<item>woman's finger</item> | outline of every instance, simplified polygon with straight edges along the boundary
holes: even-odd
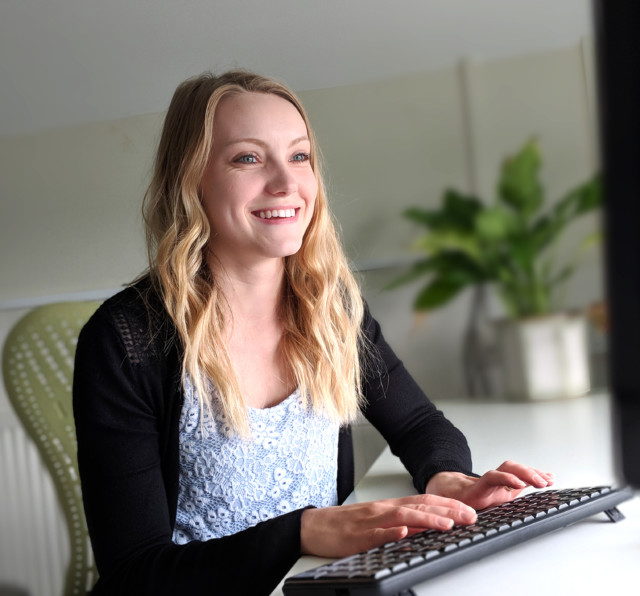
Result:
[[[539,475],[548,482],[548,485],[552,485],[555,481],[555,474],[551,472],[548,472],[542,471],[538,469],[533,468],[538,475]]]
[[[491,470],[483,475],[478,481],[476,485],[476,490],[481,490],[484,486],[497,487],[504,486],[513,489],[522,489],[526,488],[528,484],[519,477],[518,475],[508,472],[496,470]]]
[[[424,505],[427,506],[438,506],[447,507],[453,509],[461,509],[463,510],[470,509],[466,504],[459,500],[452,498],[439,496],[439,495],[425,493],[423,494],[413,495],[409,496],[378,501],[378,503],[396,506]]]
[[[545,487],[553,483],[553,475],[525,465],[510,460],[506,460],[501,466],[499,466],[497,470],[507,472],[517,477],[526,483],[539,488]]]
[[[422,512],[453,520],[456,525],[461,524],[467,524],[474,523],[477,518],[476,512],[473,508],[466,506],[463,508],[453,508],[442,506],[412,505],[406,506]]]
[[[418,505],[410,505],[398,507],[391,506],[376,518],[369,521],[379,527],[394,527],[398,526],[419,527],[427,529],[447,530],[457,524],[465,524],[472,523],[476,520],[475,512],[471,513],[468,507],[464,509]]]
[[[363,539],[365,546],[361,550],[367,550],[386,543],[400,540],[408,535],[408,529],[405,525],[400,527],[384,528],[374,528],[364,533]]]

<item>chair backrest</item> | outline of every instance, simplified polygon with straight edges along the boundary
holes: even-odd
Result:
[[[57,303],[35,308],[18,321],[9,333],[4,345],[2,362],[4,379],[8,397],[27,433],[31,437],[52,477],[57,494],[67,522],[71,559],[66,575],[64,596],[85,595],[97,577],[83,509],[76,454],[77,449],[72,408],[72,375],[77,337],[82,327],[101,303],[93,301]]]

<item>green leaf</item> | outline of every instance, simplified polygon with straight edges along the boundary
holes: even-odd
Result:
[[[476,261],[480,261],[482,257],[481,250],[477,239],[473,234],[451,230],[447,230],[440,232],[432,232],[427,234],[418,240],[415,245],[418,249],[422,250],[431,255],[446,251],[459,251],[467,255]]]
[[[575,265],[567,265],[558,272],[548,283],[549,287],[553,288],[567,280],[573,273],[575,269]]]
[[[471,232],[474,228],[477,214],[484,209],[484,205],[477,198],[466,196],[453,189],[448,189],[445,193],[443,200],[443,210],[446,214],[451,228]]]
[[[413,207],[405,210],[403,214],[406,218],[414,222],[429,228],[437,229],[445,227],[448,225],[448,219],[443,213],[436,211],[423,209],[417,207]]]
[[[601,204],[601,190],[600,177],[596,176],[591,180],[575,188],[557,202],[548,214],[537,220],[532,229],[531,234],[538,252],[543,250],[557,239],[565,228],[578,217],[599,208]]]
[[[585,252],[583,251],[589,250],[597,245],[601,244],[603,236],[601,231],[599,230],[586,235],[583,239],[580,244],[580,252]]]
[[[383,290],[390,290],[414,281],[424,276],[428,273],[434,271],[438,266],[437,262],[432,259],[425,259],[417,262],[413,264],[410,270],[397,277],[383,287]]]
[[[599,175],[573,189],[557,202],[554,207],[553,212],[569,220],[600,208],[602,204],[602,195],[601,178]]]
[[[425,286],[418,294],[414,303],[414,309],[418,311],[431,310],[442,306],[447,303],[465,287],[473,283],[472,279],[454,272],[448,275],[442,275],[434,279]]]
[[[484,210],[478,213],[475,222],[475,229],[477,233],[482,241],[493,242],[503,240],[509,236],[517,226],[516,219],[512,212],[500,206],[496,206]]]
[[[513,238],[510,247],[510,259],[520,271],[522,273],[529,274],[533,273],[537,254],[534,243],[529,235],[525,237],[521,237]]]
[[[538,219],[533,226],[530,232],[530,237],[531,243],[537,253],[540,253],[556,239],[565,226],[565,222],[563,218],[559,217],[553,217],[546,215]]]
[[[541,164],[541,159],[538,147],[534,140],[529,140],[518,153],[506,159],[502,165],[501,174],[498,186],[498,192],[500,200],[520,214],[527,220],[539,209],[543,201],[543,191],[538,179],[538,174]]]
[[[404,216],[408,219],[435,231],[451,230],[468,232],[472,230],[476,214],[483,208],[482,204],[478,199],[466,196],[453,189],[448,189],[444,193],[440,210],[429,210],[416,207],[412,207],[404,211]]]
[[[593,179],[582,185],[576,188],[573,192],[577,194],[579,198],[577,201],[576,215],[580,215],[597,209],[602,206],[602,181],[600,175],[596,175]]]
[[[435,264],[434,269],[444,274],[449,275],[453,272],[459,272],[463,275],[476,282],[480,283],[488,280],[487,270],[479,263],[472,258],[465,254],[460,252],[443,252],[435,256],[431,259]]]

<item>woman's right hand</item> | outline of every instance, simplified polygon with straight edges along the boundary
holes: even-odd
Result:
[[[325,557],[343,557],[367,550],[427,529],[448,530],[455,525],[475,523],[476,519],[476,511],[459,501],[428,494],[339,506],[304,510],[301,522],[301,550],[303,554]]]

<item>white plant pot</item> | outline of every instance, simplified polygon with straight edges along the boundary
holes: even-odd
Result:
[[[496,323],[498,348],[501,360],[504,386],[504,390],[508,398],[516,400],[545,400],[580,396],[590,391],[589,355],[586,317],[581,314],[560,313],[547,316],[516,320],[503,319]]]

